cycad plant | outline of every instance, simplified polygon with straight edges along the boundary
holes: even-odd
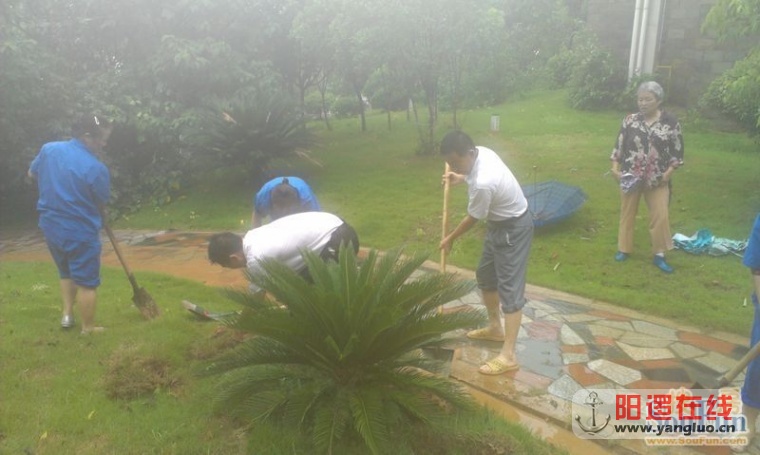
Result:
[[[204,164],[233,166],[245,171],[252,177],[259,177],[267,172],[271,160],[295,157],[310,159],[308,151],[316,142],[316,137],[307,127],[302,113],[284,97],[273,94],[243,97],[230,105],[215,107],[212,111],[213,115],[206,119],[209,126],[190,134],[196,147],[200,150],[199,160]]]
[[[404,257],[398,251],[381,256],[373,251],[359,266],[350,249],[342,248],[339,263],[326,263],[314,254],[304,252],[313,284],[280,263],[272,261],[263,263],[263,273],[248,277],[271,297],[238,292],[232,296],[246,307],[237,320],[230,323],[234,328],[254,335],[227,356],[211,365],[210,371],[224,374],[218,403],[221,409],[257,421],[268,420],[299,428],[311,435],[317,451],[333,453],[336,443],[344,437],[358,436],[372,453],[386,453],[392,430],[398,425],[441,422],[452,409],[467,409],[473,403],[459,385],[448,379],[425,371],[431,362],[419,354],[422,348],[440,348],[447,332],[480,324],[484,317],[477,311],[446,313],[438,311],[439,306],[471,291],[474,283],[460,280],[449,274],[426,274],[416,279],[409,278],[424,262],[425,256]]]

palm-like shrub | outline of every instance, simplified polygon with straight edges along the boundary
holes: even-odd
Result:
[[[295,157],[309,157],[307,152],[316,142],[316,136],[307,128],[303,114],[295,105],[283,97],[273,95],[243,96],[230,105],[219,105],[206,120],[207,125],[190,134],[189,141],[193,143],[200,163],[205,166],[233,166],[245,171],[252,177],[259,177],[265,175],[271,160]]]
[[[425,371],[431,361],[420,355],[421,348],[441,348],[446,332],[483,323],[483,315],[475,310],[445,314],[438,311],[440,305],[465,295],[474,285],[445,274],[426,274],[417,279],[408,279],[424,262],[424,256],[402,257],[398,251],[381,257],[373,251],[359,267],[353,254],[345,247],[341,251],[339,264],[325,263],[315,254],[304,253],[314,283],[309,282],[282,264],[273,261],[263,263],[264,273],[248,277],[274,299],[259,295],[234,293],[233,297],[246,307],[239,318],[230,324],[235,328],[254,335],[233,352],[210,367],[211,372],[225,373],[219,400],[220,409],[255,420],[275,420],[310,433],[317,450],[332,453],[337,440],[358,435],[372,453],[385,452],[393,426],[409,423],[436,424],[450,408],[467,409],[471,404],[470,397],[456,383]]]

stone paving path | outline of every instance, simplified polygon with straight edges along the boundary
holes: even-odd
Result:
[[[452,340],[453,359],[448,369],[450,376],[566,428],[571,428],[573,394],[582,389],[666,389],[692,386],[696,382],[711,382],[730,369],[747,350],[747,339],[726,333],[702,333],[698,330],[584,298],[528,285],[528,298],[518,339],[519,370],[499,376],[485,376],[477,372],[478,366],[498,353],[502,343],[470,340],[459,332]],[[240,271],[211,266],[206,257],[207,233],[170,231],[152,232],[116,231],[132,270],[149,270],[197,280],[212,286],[245,286],[246,282]],[[37,232],[0,234],[0,259],[51,261],[44,242]],[[607,447],[613,453],[694,453],[729,454],[728,448],[648,448],[640,440],[623,440]],[[468,307],[483,308],[477,291],[444,306],[446,311],[455,311]],[[108,241],[104,238],[103,265],[119,267],[118,263]],[[471,271],[450,267],[446,270],[469,279],[475,278]],[[439,267],[434,263],[428,263],[417,273],[431,273]],[[744,379],[741,373],[731,386],[739,386]],[[760,453],[755,445],[749,453]]]

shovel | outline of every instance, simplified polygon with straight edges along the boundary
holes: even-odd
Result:
[[[234,316],[241,314],[237,311],[229,312],[211,312],[198,305],[191,302],[187,300],[182,300],[181,304],[183,308],[184,308],[197,316],[201,319],[206,320],[224,321],[229,319]]]
[[[450,183],[448,177],[444,179],[443,187],[444,186],[442,216],[442,230],[441,241],[445,238],[448,232],[449,210],[448,211],[449,197],[449,193]],[[440,272],[445,274],[446,270],[447,251],[441,248],[440,257]],[[446,162],[444,174],[445,176],[450,170],[449,164]],[[443,308],[439,306],[438,310],[438,314],[442,314]]]
[[[151,295],[143,288],[139,286],[133,274],[129,268],[124,258],[119,245],[109,225],[106,220],[105,213],[101,212],[103,223],[103,227],[107,234],[112,244],[119,261],[123,267],[133,289],[133,295],[132,300],[134,304],[138,309],[143,317],[148,320],[152,320],[160,315],[160,311]]]
[[[746,368],[748,364],[760,354],[760,343],[756,343],[737,363],[737,364],[722,376],[716,380],[712,381],[709,380],[702,383],[698,380],[692,385],[691,389],[719,389],[728,385],[735,379],[738,374]]]
[[[451,363],[454,356],[454,349],[441,347],[435,348],[423,348],[423,356],[427,358],[432,359],[439,362],[439,365],[431,372],[436,373],[445,377],[449,377],[451,368]],[[444,181],[443,205],[442,212],[442,234],[441,239],[445,238],[448,232],[449,216],[449,211],[448,207],[449,203],[450,183],[448,177]],[[440,272],[445,274],[446,268],[447,252],[441,249]],[[451,171],[448,162],[445,166],[445,174]],[[438,314],[442,314],[444,307],[438,306]]]
[[[442,213],[442,240],[445,238],[448,232],[449,216],[449,209],[448,211],[450,186],[449,178],[447,177],[444,181],[443,206]],[[447,252],[445,250],[441,250],[440,269],[441,273],[445,273],[446,269]],[[448,174],[450,170],[448,163],[445,166],[445,171],[444,175]]]

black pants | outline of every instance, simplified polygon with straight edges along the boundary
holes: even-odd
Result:
[[[328,242],[323,248],[319,255],[322,260],[326,262],[330,261],[339,262],[339,251],[341,247],[351,247],[356,255],[359,250],[359,241],[358,236],[355,231],[351,226],[344,222],[332,234]],[[298,272],[307,281],[313,284],[313,280],[310,275],[307,266]]]
[[[353,248],[354,254],[357,254],[359,250],[359,240],[356,232],[350,225],[344,222],[333,233],[330,239],[320,253],[320,256],[325,262],[330,260],[338,262],[339,258],[339,249],[343,246],[349,246]]]

